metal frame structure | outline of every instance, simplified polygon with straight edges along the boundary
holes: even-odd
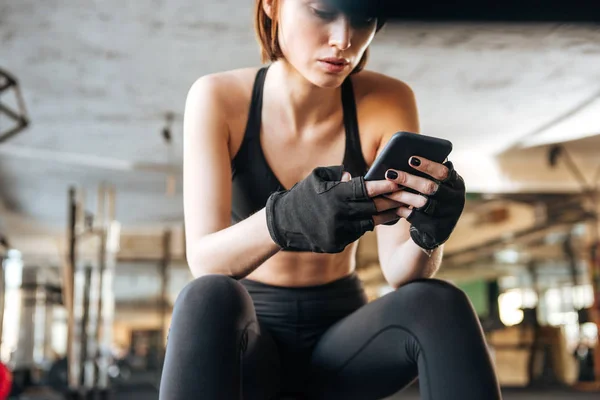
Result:
[[[92,394],[97,394],[101,398],[107,398],[110,390],[108,370],[110,359],[109,349],[112,342],[112,329],[114,310],[114,302],[112,286],[119,243],[120,227],[115,218],[115,189],[101,184],[98,191],[97,212],[95,216],[85,211],[85,191],[69,188],[69,204],[68,247],[67,260],[64,270],[64,302],[68,312],[67,354],[68,364],[68,383],[69,397],[74,399],[87,398]]]
[[[16,112],[0,101],[0,116],[5,115],[16,124],[3,132],[1,125],[0,127],[0,144],[6,141],[15,135],[28,127],[30,122],[28,117],[20,87],[17,79],[7,71],[0,68],[0,95],[7,91],[11,90],[15,93],[18,109]]]

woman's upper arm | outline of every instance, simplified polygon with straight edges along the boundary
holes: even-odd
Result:
[[[231,202],[231,167],[228,147],[229,133],[224,102],[219,89],[219,80],[213,75],[208,75],[198,79],[189,90],[186,100],[183,129],[183,191],[184,213],[187,248],[191,249],[194,242],[203,236],[230,226]]]

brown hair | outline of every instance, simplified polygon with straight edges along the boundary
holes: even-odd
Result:
[[[261,54],[261,61],[264,63],[270,61],[272,62],[284,57],[279,43],[277,33],[278,29],[278,18],[271,19],[266,13],[263,8],[263,0],[256,0],[254,14],[255,18],[254,23],[255,32],[260,46]],[[362,58],[354,69],[351,74],[357,73],[365,68],[369,55],[368,47],[363,54]],[[280,0],[273,0],[273,14],[278,15]],[[381,29],[385,23],[384,19],[378,18],[377,25],[377,32]]]

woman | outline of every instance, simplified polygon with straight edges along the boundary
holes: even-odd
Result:
[[[184,198],[188,261],[195,279],[182,290],[175,304],[160,389],[160,399],[378,399],[394,394],[419,377],[423,399],[499,399],[499,389],[478,320],[465,294],[450,284],[432,278],[442,258],[442,246],[462,213],[465,185],[450,163],[437,164],[415,155],[414,169],[428,172],[432,180],[396,171],[388,171],[386,180],[365,182],[361,177],[394,132],[419,130],[415,100],[410,88],[400,80],[364,70],[368,47],[383,21],[323,0],[256,0],[256,29],[267,67],[236,70],[204,76],[194,83],[187,97],[184,127]],[[373,228],[377,234],[379,255],[384,276],[395,291],[369,303],[353,268],[357,238]],[[435,196],[439,193],[452,194],[445,203]],[[400,185],[417,190],[417,194],[399,189]],[[437,201],[436,213],[427,207]]]

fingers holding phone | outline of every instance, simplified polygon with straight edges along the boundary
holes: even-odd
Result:
[[[407,205],[406,198],[402,195],[406,192],[396,183],[392,180],[384,179],[386,180],[380,180],[366,181],[365,183],[369,197],[371,197],[379,213],[373,216],[374,225],[380,225],[384,224],[391,225],[398,221],[401,217],[405,218],[410,214],[410,210]]]
[[[449,170],[447,166],[443,164],[429,160],[423,157],[413,156],[409,159],[410,166],[416,170],[420,171],[433,178],[438,181],[443,181],[447,179],[449,175]]]
[[[375,181],[365,181],[365,186],[368,197],[372,198],[374,204],[378,214],[373,215],[373,221],[375,225],[390,223],[399,219],[399,215],[397,211],[398,207],[406,207],[406,205],[397,201],[392,198],[385,197],[386,194],[391,194],[400,190],[396,184],[387,180],[377,180]],[[349,181],[352,179],[351,174],[345,171],[342,177],[342,182]]]
[[[386,179],[391,182],[398,185],[413,190],[400,190],[393,193],[384,194],[384,197],[394,201],[405,205],[405,207],[397,210],[397,214],[401,217],[406,218],[410,216],[412,208],[420,209],[426,206],[428,202],[428,196],[434,195],[438,190],[439,186],[438,182],[442,182],[449,177],[449,169],[443,164],[432,161],[422,157],[413,156],[409,158],[409,163],[411,167],[422,172],[434,179],[428,179],[421,176],[417,176],[404,171],[389,169],[386,173]]]
[[[452,163],[447,159],[452,150],[452,143],[447,140],[403,131],[394,134],[386,144],[365,176],[365,181],[386,180],[392,185],[401,187],[380,195],[403,205],[395,209],[396,215],[407,220],[410,224],[410,236],[417,245],[428,251],[444,243],[452,232],[464,208],[466,191],[464,181],[456,171]],[[380,184],[381,188],[385,186],[384,182]]]
[[[436,192],[438,186],[436,182],[432,180],[414,175],[407,172],[391,169],[386,172],[386,178],[388,181],[401,187],[411,189],[419,193],[426,195],[430,195]]]
[[[409,160],[410,166],[416,170],[420,171],[433,179],[429,179],[425,177],[415,175],[404,171],[391,169],[387,170],[385,175],[386,179],[402,187],[409,188],[419,193],[426,195],[432,195],[437,191],[439,186],[438,182],[444,181],[449,176],[449,170],[445,165],[427,159],[423,157],[412,156]],[[413,202],[421,203],[425,197],[421,196],[409,196],[413,193],[396,193],[390,198],[394,198],[402,202],[401,198],[411,199],[413,201],[406,203],[417,207],[423,206]]]

